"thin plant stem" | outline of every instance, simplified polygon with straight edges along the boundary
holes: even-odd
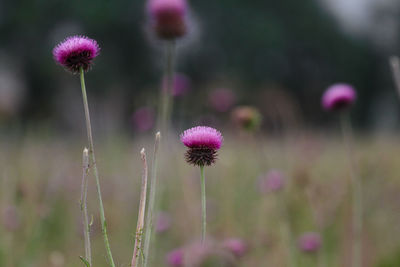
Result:
[[[362,215],[363,211],[362,204],[362,187],[361,180],[357,177],[356,170],[356,163],[354,158],[353,147],[353,133],[348,113],[341,113],[341,125],[343,137],[346,146],[349,162],[351,183],[352,185],[352,235],[353,233],[352,242],[352,267],[362,267],[362,234],[363,224]]]
[[[84,245],[85,249],[85,259],[89,264],[91,267],[92,263],[91,254],[90,231],[90,226],[88,217],[87,200],[88,183],[89,165],[89,156],[88,149],[84,147],[83,154],[83,173],[82,177],[81,200],[81,209],[83,220]]]
[[[202,212],[202,237],[201,241],[203,245],[204,244],[206,235],[206,192],[205,181],[204,166],[200,166],[201,178],[201,194]]]
[[[85,115],[87,132],[89,145],[89,154],[91,161],[90,166],[93,170],[94,177],[95,177],[99,203],[100,216],[102,232],[108,259],[109,263],[111,267],[115,267],[115,264],[112,255],[107,233],[107,225],[105,217],[103,204],[100,185],[98,172],[95,157],[93,142],[91,126],[89,109],[88,104],[86,89],[84,77],[84,71],[82,67],[80,69],[80,77],[82,93]]]
[[[143,267],[147,267],[148,261],[149,261],[149,257],[150,243],[152,238],[153,222],[155,209],[156,197],[157,175],[158,155],[159,147],[161,136],[160,132],[157,132],[155,138],[152,166],[151,172],[151,176],[149,196],[148,211],[146,219],[145,230],[144,252],[144,256]]]
[[[277,206],[281,213],[281,217],[283,221],[281,225],[281,234],[283,235],[283,239],[287,248],[288,258],[288,266],[291,267],[296,267],[296,255],[294,246],[292,230],[291,228],[288,207],[284,192],[281,193],[276,199],[277,202],[278,200]]]
[[[390,60],[390,65],[391,65],[394,82],[397,89],[398,96],[400,97],[400,61],[398,57],[394,56],[391,56],[389,62]]]
[[[132,258],[131,267],[137,267],[139,261],[138,259],[142,250],[142,242],[144,222],[146,206],[147,189],[148,171],[147,161],[146,156],[145,149],[143,148],[140,153],[141,154],[141,158],[143,165],[142,179],[140,199],[138,217],[135,238],[135,244]]]
[[[174,82],[174,71],[175,49],[175,41],[168,41],[166,44],[166,60],[165,64],[164,77],[161,88],[162,92],[161,93],[161,110],[159,126],[162,133],[167,133],[170,125],[171,116],[173,108],[173,101],[172,94]]]

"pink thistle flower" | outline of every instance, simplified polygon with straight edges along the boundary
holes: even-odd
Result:
[[[181,142],[189,148],[185,156],[188,163],[200,166],[209,165],[213,164],[216,160],[217,152],[221,147],[223,142],[223,138],[221,133],[217,130],[213,128],[205,126],[198,126],[187,130],[183,132],[180,136]]]
[[[67,38],[56,46],[53,50],[53,56],[55,61],[59,64],[67,69],[73,73],[79,73],[81,67],[85,72],[89,70],[92,64],[93,59],[99,55],[100,49],[96,41],[85,36],[72,36]]]
[[[151,25],[159,38],[168,40],[175,39],[181,37],[185,35],[187,31],[187,25],[186,16],[188,7],[187,6],[186,0],[148,0],[147,10],[151,20]]]
[[[209,94],[209,102],[212,108],[213,107],[216,111],[221,112],[225,112],[229,110],[235,103],[236,101],[236,97],[233,91],[229,89],[225,88],[221,88],[213,91]]]
[[[184,257],[184,253],[183,249],[178,248],[168,253],[166,257],[166,261],[168,265],[174,267],[178,267],[183,266]]]
[[[132,116],[132,121],[136,129],[141,132],[145,132],[151,129],[154,125],[155,118],[155,114],[153,109],[149,107],[142,107],[138,109],[137,109]]]
[[[241,239],[237,238],[231,238],[224,241],[223,240],[222,247],[224,248],[231,252],[232,254],[238,258],[244,256],[247,251],[247,246],[245,242]]]
[[[264,176],[260,177],[258,185],[259,190],[263,193],[267,193],[276,192],[282,190],[285,184],[285,178],[284,174],[277,170],[271,170]]]
[[[332,111],[341,110],[351,106],[357,98],[355,90],[351,85],[347,84],[334,84],[328,88],[325,92],[322,97],[322,105],[324,109],[328,111]]]
[[[322,244],[322,240],[320,234],[315,232],[307,232],[309,233],[305,233],[301,236],[300,237],[298,241],[298,245],[301,251],[309,253],[311,253],[315,252],[319,250]]]
[[[166,231],[170,228],[171,224],[171,216],[166,212],[159,212],[157,216],[157,219],[155,227],[155,231],[159,233],[165,232]]]

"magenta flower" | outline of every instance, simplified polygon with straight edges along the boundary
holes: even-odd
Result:
[[[89,70],[92,64],[93,59],[99,55],[100,49],[96,41],[85,36],[72,36],[67,38],[62,42],[57,45],[53,50],[53,56],[56,62],[64,67],[73,73],[79,73],[81,67],[85,72]]]
[[[236,98],[234,93],[232,90],[225,88],[221,88],[213,91],[209,94],[209,102],[212,108],[213,107],[216,111],[221,112],[225,112],[229,110],[234,104],[236,102]]]
[[[155,227],[155,231],[159,233],[165,232],[166,231],[170,228],[171,224],[171,216],[166,212],[159,212],[157,216],[157,219]]]
[[[237,238],[231,238],[226,240],[225,240],[222,245],[223,247],[224,248],[231,252],[233,255],[239,258],[243,256],[244,256],[247,251],[247,246],[245,242],[241,239]]]
[[[268,193],[281,191],[280,190],[284,187],[285,183],[285,178],[284,174],[277,170],[271,170],[264,176],[260,177],[258,185],[259,190],[263,193]]]
[[[154,125],[155,118],[155,114],[153,109],[149,107],[141,107],[135,111],[132,117],[132,121],[135,127],[138,131],[143,132],[150,130]]]
[[[210,165],[215,162],[217,154],[217,150],[221,148],[223,142],[223,138],[220,132],[214,128],[203,126],[198,126],[187,130],[182,133],[180,137],[182,143],[189,148],[186,154],[186,159],[188,163],[200,166]]]
[[[356,99],[356,93],[354,89],[351,85],[347,84],[334,84],[328,88],[325,92],[322,97],[322,105],[324,109],[328,111],[332,111],[341,110],[351,106]]]
[[[320,234],[315,232],[309,232],[304,234],[299,238],[298,243],[299,248],[304,252],[310,253],[315,252],[319,250],[322,244],[322,242]]]
[[[186,0],[149,0],[147,7],[151,25],[159,38],[168,40],[175,39],[181,37],[185,35],[187,31],[187,25],[186,16],[188,7],[187,6]]]
[[[176,249],[168,253],[166,257],[166,261],[168,265],[174,267],[178,267],[183,266],[184,257],[184,253],[183,249],[179,249],[181,248],[177,249]]]

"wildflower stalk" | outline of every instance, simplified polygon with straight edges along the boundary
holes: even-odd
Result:
[[[90,166],[93,170],[94,176],[95,177],[99,203],[100,216],[102,232],[108,259],[109,263],[111,267],[115,267],[115,264],[112,255],[107,233],[107,226],[105,217],[103,204],[100,185],[98,172],[95,157],[93,142],[91,126],[89,109],[88,104],[86,89],[84,77],[84,69],[80,66],[80,77],[82,93],[85,115],[87,132],[89,145]]]
[[[88,180],[89,168],[89,158],[88,149],[84,147],[83,154],[83,174],[82,178],[81,197],[81,209],[83,220],[84,245],[85,249],[85,260],[89,263],[90,267],[92,264],[91,253],[90,232],[90,228],[88,216],[87,203]]]
[[[161,90],[162,90],[161,95],[161,109],[160,120],[161,118],[160,124],[161,132],[167,133],[169,126],[172,112],[173,108],[173,103],[172,94],[174,79],[174,70],[175,48],[175,41],[166,41],[166,57],[165,70],[164,77]]]
[[[363,227],[362,214],[362,187],[361,180],[357,177],[356,172],[356,166],[354,158],[353,149],[353,134],[351,125],[349,115],[348,113],[341,113],[341,125],[343,137],[346,147],[350,164],[350,175],[352,187],[352,231],[353,235],[352,244],[352,267],[362,267],[362,231]]]
[[[132,260],[131,267],[137,267],[139,260],[138,261],[139,256],[142,251],[142,242],[144,222],[146,205],[147,187],[148,173],[148,169],[146,155],[144,147],[140,152],[143,165],[142,179],[140,199],[138,217],[136,231],[135,239],[135,243]]]
[[[149,204],[148,211],[146,219],[145,230],[144,253],[143,267],[147,267],[147,265],[149,258],[150,243],[152,237],[153,223],[155,207],[156,190],[157,182],[157,175],[158,155],[159,147],[161,136],[160,132],[157,132],[155,138],[154,150],[153,157],[151,173],[150,189],[149,194]]]
[[[277,204],[278,208],[281,212],[281,216],[283,220],[283,222],[281,225],[281,233],[283,236],[283,240],[285,243],[287,249],[288,257],[288,266],[291,267],[295,267],[297,266],[296,261],[296,255],[294,246],[292,230],[291,228],[289,214],[287,201],[286,201],[284,192],[281,192],[284,194],[280,194],[279,198],[277,198],[278,203]]]
[[[201,241],[203,245],[204,244],[206,233],[206,196],[205,179],[204,170],[204,166],[200,166],[201,176],[201,193],[202,211],[202,237]]]
[[[400,97],[400,61],[398,57],[394,56],[393,55],[390,59],[390,63],[392,70],[392,72],[396,88],[397,88],[397,92]]]

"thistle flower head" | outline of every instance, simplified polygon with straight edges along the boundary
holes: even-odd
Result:
[[[187,130],[182,133],[180,137],[182,143],[189,148],[185,156],[188,163],[200,166],[210,165],[214,163],[216,159],[217,154],[217,150],[221,148],[223,142],[223,138],[221,133],[217,130],[213,128],[205,126],[198,126]]]
[[[309,233],[305,233],[301,236],[300,237],[298,241],[298,245],[301,251],[309,253],[315,252],[319,250],[322,244],[322,242],[320,234],[315,232],[307,232]]]
[[[167,254],[166,259],[167,264],[170,266],[174,267],[178,267],[183,266],[184,258],[184,250],[180,248],[173,250]]]
[[[67,38],[56,46],[53,50],[53,56],[55,61],[59,64],[67,69],[73,73],[79,73],[81,67],[85,72],[89,70],[92,64],[93,59],[99,55],[100,49],[96,41],[85,36],[72,36]]]
[[[153,127],[155,118],[154,110],[150,107],[145,106],[138,109],[133,113],[132,117],[132,121],[136,129],[141,132],[145,132],[149,130]]]
[[[247,246],[245,242],[241,239],[237,238],[231,238],[224,241],[223,240],[222,247],[224,248],[231,252],[235,257],[239,258],[243,256],[244,256],[247,251]]]
[[[255,107],[247,106],[237,106],[232,112],[232,119],[233,121],[238,127],[247,131],[253,131],[259,128],[259,127],[261,123],[262,117],[260,113]]]
[[[259,190],[263,193],[268,193],[281,191],[285,184],[285,178],[283,173],[277,170],[271,170],[263,176],[260,177],[258,186]]]
[[[349,107],[353,104],[356,99],[356,94],[355,90],[351,85],[347,84],[334,84],[328,88],[325,92],[322,97],[322,105],[325,110],[330,111],[335,111],[344,109]]]
[[[169,40],[178,38],[183,36],[186,34],[187,30],[186,14],[188,9],[187,5],[186,0],[149,0],[147,7],[151,22],[151,25],[159,38]]]

